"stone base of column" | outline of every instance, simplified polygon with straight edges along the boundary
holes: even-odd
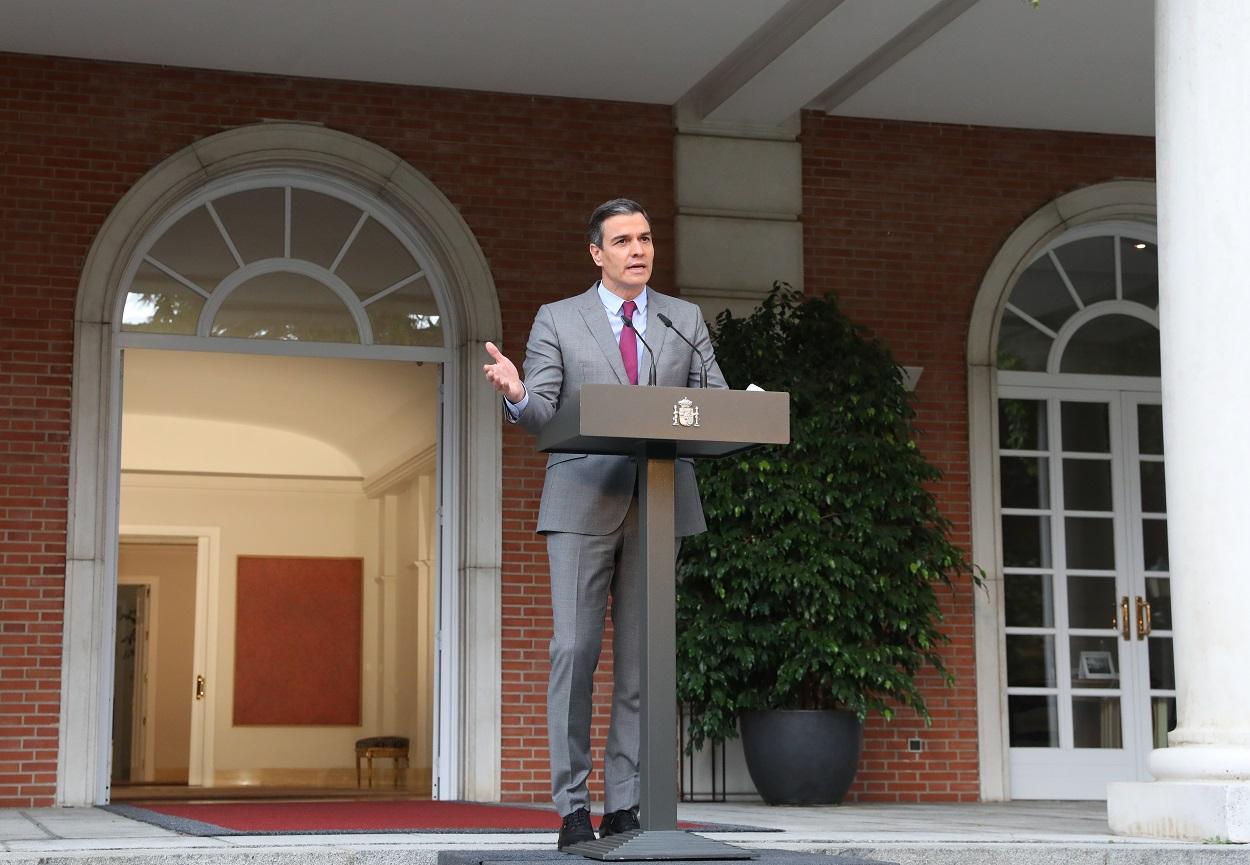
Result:
[[[1115,782],[1108,786],[1108,822],[1112,833],[1120,835],[1194,841],[1250,843],[1250,781],[1154,781],[1150,782]]]

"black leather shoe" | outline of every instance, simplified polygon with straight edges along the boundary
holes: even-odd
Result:
[[[563,818],[557,845],[558,851],[563,851],[566,847],[580,843],[597,840],[591,823],[590,812],[585,808],[580,808]]]
[[[604,838],[633,830],[640,830],[640,823],[634,811],[630,810],[620,810],[605,814],[600,824],[599,837]]]

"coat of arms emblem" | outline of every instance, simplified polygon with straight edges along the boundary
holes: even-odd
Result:
[[[696,427],[700,427],[699,416],[699,408],[693,405],[692,401],[688,398],[682,398],[673,407],[672,426]]]

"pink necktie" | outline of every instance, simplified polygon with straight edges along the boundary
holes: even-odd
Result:
[[[623,325],[620,336],[619,346],[625,370],[630,384],[638,385],[638,357],[637,340],[632,328]],[[631,322],[637,307],[635,301],[626,301],[622,308],[622,316]]]

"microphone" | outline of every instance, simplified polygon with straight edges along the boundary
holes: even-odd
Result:
[[[656,377],[657,377],[655,356],[650,346],[635,327],[630,317],[622,315],[621,316],[623,324],[635,334],[646,349],[650,360],[650,366],[648,384],[652,386],[656,386]]]
[[[707,376],[709,364],[702,351],[674,325],[670,318],[664,314],[657,312],[657,316],[660,321],[677,335],[692,348],[699,357],[701,362],[700,381],[700,387],[706,389],[707,387]]]

